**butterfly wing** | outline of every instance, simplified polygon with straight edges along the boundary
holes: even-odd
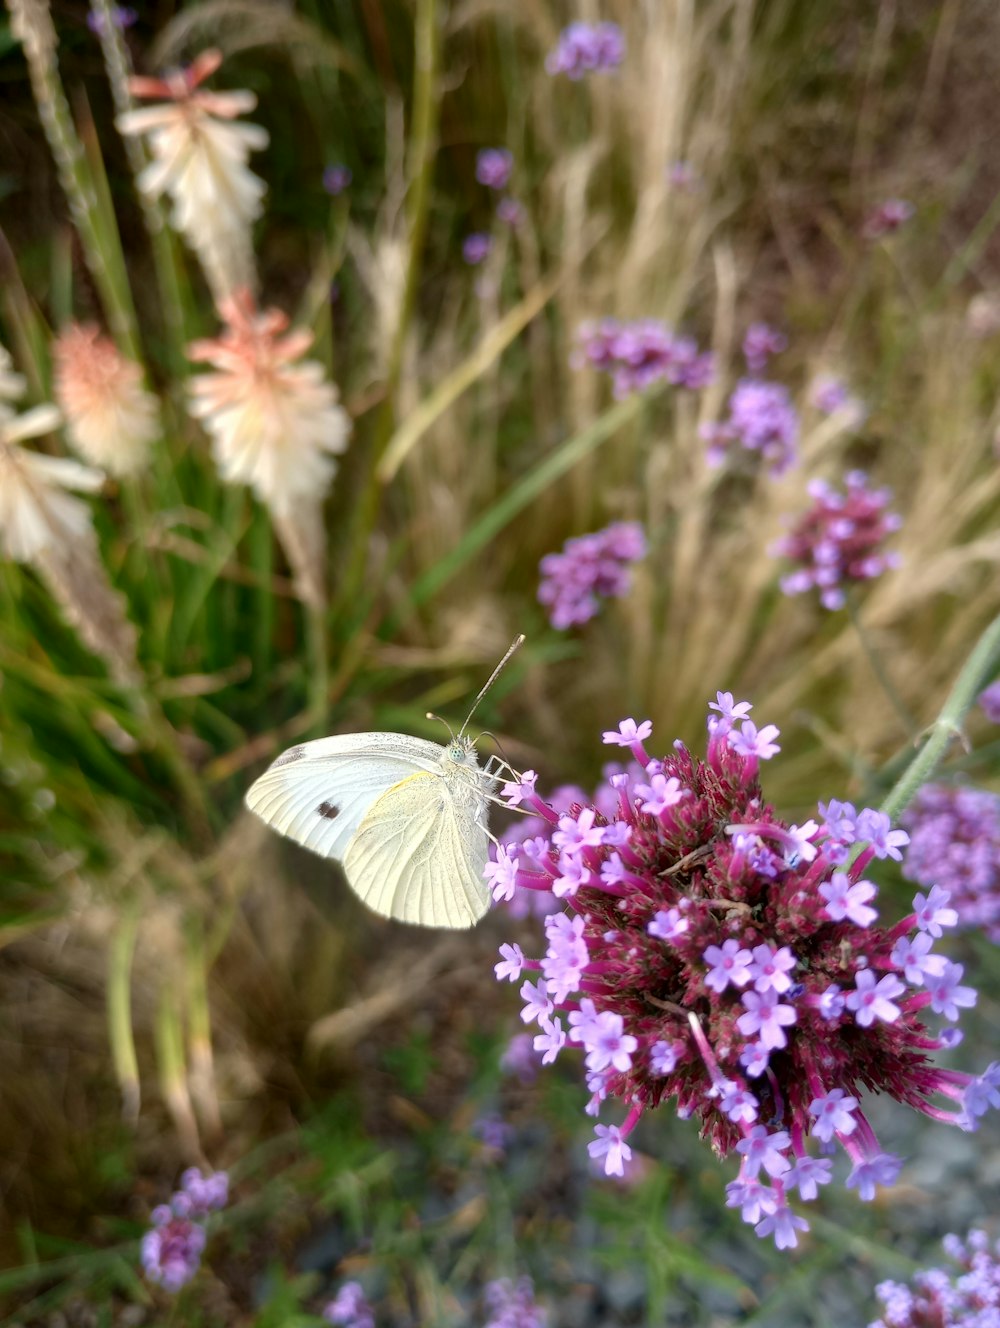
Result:
[[[443,748],[439,744],[406,735],[390,733],[342,734],[301,744],[281,754],[250,788],[245,799],[247,807],[278,832],[318,854],[343,860],[352,838],[372,804],[392,786],[414,774],[438,769]]]
[[[343,864],[351,887],[374,912],[409,923],[453,929],[471,928],[489,908],[490,894],[482,875],[488,856],[487,834],[481,821],[486,805],[463,783],[456,794],[444,775],[420,772],[398,782],[371,803],[350,844]]]

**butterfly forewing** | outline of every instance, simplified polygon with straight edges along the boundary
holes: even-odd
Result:
[[[438,769],[442,750],[439,744],[405,735],[387,733],[344,734],[305,743],[284,752],[254,784],[246,795],[246,805],[274,829],[319,854],[344,860],[350,841],[371,806],[393,781],[403,781],[410,775]]]
[[[485,805],[471,795],[468,783],[451,789],[442,775],[414,774],[391,787],[372,803],[352,839],[344,863],[349,882],[366,904],[380,914],[408,922],[431,926],[457,928],[473,926],[489,908],[489,890],[481,874],[488,855],[487,834],[480,820]]]

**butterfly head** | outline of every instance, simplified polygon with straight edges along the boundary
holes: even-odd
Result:
[[[447,746],[442,759],[446,763],[478,769],[479,763],[474,741],[466,736],[453,737]]]

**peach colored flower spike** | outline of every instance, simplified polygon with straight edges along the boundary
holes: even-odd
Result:
[[[167,193],[173,205],[172,223],[185,237],[202,264],[217,302],[242,286],[253,287],[255,275],[250,230],[261,211],[265,185],[248,167],[249,152],[264,148],[270,139],[261,126],[236,122],[237,117],[255,108],[257,96],[248,90],[213,92],[199,87],[222,63],[221,53],[213,49],[200,54],[190,66],[161,78],[133,77],[128,84],[135,97],[160,99],[159,104],[130,110],[117,117],[116,124],[123,135],[145,135],[153,159],[137,178],[140,189],[153,199]]]
[[[301,359],[314,339],[308,330],[287,331],[289,318],[277,308],[258,312],[248,291],[244,290],[219,305],[226,327],[219,337],[196,342],[188,349],[191,360],[212,365],[212,371],[194,376],[191,385],[191,412],[211,435],[213,455],[224,481],[249,484],[270,512],[293,572],[301,598],[317,608],[325,601],[323,569],[326,545],[321,506],[336,472],[335,455],[345,451],[351,420],[337,401],[337,392],[318,361]]]
[[[53,343],[55,397],[63,412],[69,441],[86,459],[119,477],[137,471],[147,462],[150,444],[159,433],[157,400],[143,387],[141,366],[123,356],[113,342],[92,325],[69,324]]]

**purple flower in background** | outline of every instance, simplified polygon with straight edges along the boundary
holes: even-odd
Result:
[[[678,335],[670,326],[659,320],[647,319],[628,322],[606,319],[582,324],[578,330],[579,348],[572,361],[575,367],[589,366],[612,374],[615,397],[621,398],[664,380],[675,386],[696,390],[707,386],[714,376],[714,359],[710,352],[702,353],[692,338]]]
[[[793,1188],[807,1202],[831,1179],[825,1154],[838,1145],[850,1163],[849,1185],[866,1201],[897,1178],[901,1162],[883,1152],[861,1102],[866,1088],[965,1129],[1000,1100],[1000,1063],[977,1077],[934,1067],[928,1053],[954,1045],[951,1034],[931,1031],[924,1016],[955,1018],[976,999],[957,964],[939,963],[919,936],[947,924],[945,898],[916,896],[912,912],[891,926],[877,926],[867,868],[903,842],[876,811],[830,801],[818,822],[790,826],[777,819],[760,785],[760,762],[778,751],[774,724],[757,729],[744,717],[750,705],[720,691],[713,704],[705,759],[696,758],[679,739],[659,759],[649,756],[650,722],[628,719],[605,731],[605,742],[629,748],[638,767],[614,770],[589,807],[581,798],[566,813],[543,802],[533,776],[505,784],[504,799],[545,824],[544,832],[507,851],[518,888],[556,896],[567,910],[546,918],[543,958],[523,962],[543,976],[522,986],[523,1020],[547,1029],[558,1027],[559,1055],[582,1052],[592,1117],[606,1100],[623,1104],[621,1124],[599,1124],[588,1150],[610,1174],[622,1174],[629,1159],[630,1137],[640,1119],[671,1098],[721,1158],[736,1152],[743,1161],[729,1198],[760,1236],[772,1236],[780,1249],[794,1243],[805,1224],[787,1207]],[[669,806],[649,797],[659,779],[672,790]],[[567,902],[563,882],[571,872],[575,886]],[[818,1159],[807,1150],[810,1136],[819,1141]]]
[[[343,1284],[335,1297],[323,1307],[322,1316],[327,1322],[346,1328],[375,1328],[374,1312],[366,1298],[361,1284],[355,1281],[348,1281]]]
[[[846,493],[839,493],[823,480],[812,480],[807,488],[814,504],[797,522],[790,534],[779,539],[771,548],[772,554],[790,559],[799,566],[780,580],[784,594],[795,595],[817,588],[823,606],[831,610],[842,608],[846,601],[845,584],[867,581],[899,563],[898,555],[880,552],[884,539],[901,525],[900,516],[885,511],[892,496],[888,489],[869,489],[866,474],[855,470],[846,476]]]
[[[502,1070],[516,1075],[523,1085],[531,1083],[537,1078],[539,1069],[539,1058],[533,1049],[533,1039],[530,1033],[514,1034],[500,1058],[500,1066]]]
[[[750,325],[743,340],[742,349],[750,373],[757,374],[763,371],[770,357],[785,350],[788,344],[786,336],[762,321]]]
[[[547,1314],[535,1303],[533,1283],[529,1277],[521,1277],[516,1283],[510,1279],[504,1278],[488,1283],[484,1290],[484,1299],[490,1315],[484,1328],[546,1328]]]
[[[512,172],[513,160],[511,152],[502,148],[488,148],[480,151],[477,156],[476,165],[476,178],[478,182],[491,189],[502,190],[506,188]]]
[[[344,163],[334,163],[324,168],[322,180],[325,191],[332,196],[337,197],[350,186],[353,178],[351,170]]]
[[[523,222],[525,215],[524,207],[518,200],[512,197],[504,197],[498,201],[496,212],[498,220],[512,227],[517,227]]]
[[[477,265],[484,261],[491,251],[493,242],[491,237],[484,233],[476,232],[470,234],[463,239],[462,250],[464,261],[470,265]]]
[[[630,586],[630,565],[646,555],[646,540],[641,526],[633,522],[615,522],[601,531],[567,540],[561,552],[547,555],[540,562],[542,578],[538,592],[538,600],[548,607],[551,624],[560,631],[585,622],[598,614],[601,598],[618,598],[626,594]]]
[[[204,1178],[198,1168],[190,1168],[181,1175],[181,1188],[174,1197],[175,1206],[179,1200],[186,1200],[188,1205],[186,1215],[195,1218],[201,1218],[226,1206],[229,1195],[229,1177],[225,1171],[213,1173]]]
[[[203,1223],[210,1213],[225,1207],[229,1196],[229,1179],[226,1172],[215,1172],[204,1178],[198,1168],[190,1168],[182,1174],[180,1188],[172,1195],[169,1203],[157,1206],[151,1215],[151,1228],[144,1236],[141,1245],[141,1261],[147,1278],[174,1293],[196,1274],[207,1238]]]
[[[862,401],[850,392],[847,385],[842,379],[830,374],[821,374],[814,379],[809,392],[809,401],[813,408],[826,417],[841,413],[847,427],[858,427],[863,423],[867,415],[867,409]]]
[[[680,191],[689,193],[694,192],[699,188],[702,182],[699,174],[693,165],[688,161],[679,159],[673,162],[667,167],[666,176],[668,184]]]
[[[112,24],[121,30],[128,28],[137,22],[138,16],[136,9],[130,6],[113,5],[111,10]],[[87,15],[87,24],[90,30],[97,35],[104,33],[105,24],[104,14],[93,8]]]
[[[188,1218],[176,1215],[168,1205],[160,1205],[152,1214],[152,1227],[144,1236],[141,1243],[141,1261],[146,1277],[170,1292],[176,1292],[194,1277],[200,1265],[201,1257],[206,1241],[206,1233],[202,1226]]]
[[[710,465],[720,465],[734,446],[759,454],[775,476],[785,471],[795,462],[799,430],[798,417],[786,388],[779,384],[753,379],[742,379],[732,393],[728,403],[728,416],[721,422],[703,427],[702,436],[709,444],[707,459]]]
[[[958,926],[982,931],[995,943],[1000,943],[1000,795],[972,787],[929,784],[920,789],[901,820],[910,832],[910,843],[903,862],[903,875],[924,887],[936,885],[950,896],[947,902],[956,911]]]
[[[885,201],[877,206],[867,217],[862,228],[862,234],[867,239],[874,240],[893,233],[910,220],[914,213],[914,206],[905,199],[894,198]]]
[[[1000,724],[1000,678],[981,692],[977,698],[979,705],[985,716],[991,723]]]
[[[553,75],[566,74],[571,80],[578,80],[591,72],[614,70],[621,65],[625,53],[624,38],[618,25],[608,22],[593,24],[574,22],[563,30],[556,46],[546,59],[546,71]]]
[[[911,1286],[889,1280],[875,1286],[875,1293],[883,1308],[883,1317],[870,1324],[869,1328],[964,1328],[988,1328],[997,1323],[1000,1303],[1000,1240],[992,1248],[986,1232],[973,1229],[963,1241],[953,1234],[947,1235],[942,1242],[945,1253],[957,1265],[957,1269],[929,1268],[916,1273]]]

